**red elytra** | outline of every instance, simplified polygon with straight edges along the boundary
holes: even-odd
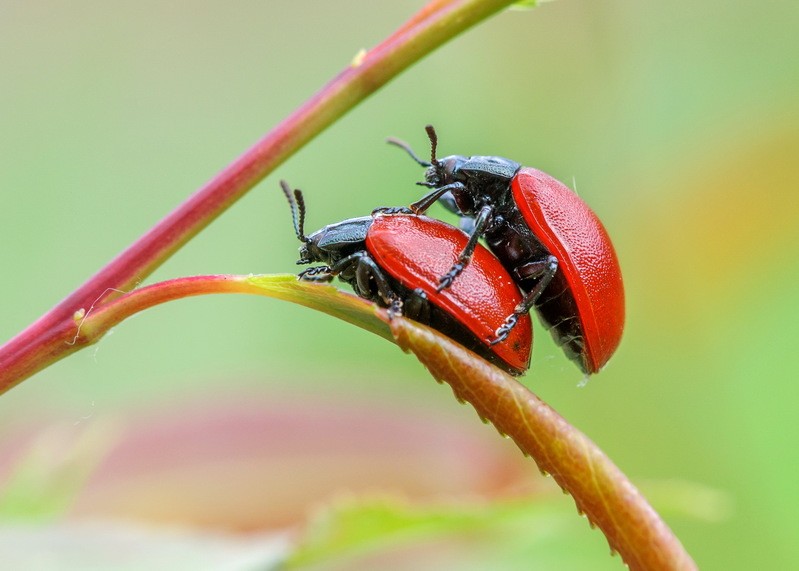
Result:
[[[566,186],[546,174],[503,157],[478,155],[452,155],[442,158],[436,156],[438,138],[433,126],[425,127],[431,146],[430,161],[420,159],[407,143],[394,139],[388,140],[406,151],[414,161],[425,168],[425,180],[419,184],[431,190],[409,206],[411,211],[421,215],[436,201],[461,218],[461,227],[469,229],[469,239],[458,259],[439,279],[439,289],[450,288],[470,261],[472,250],[481,238],[514,278],[523,293],[523,300],[495,332],[497,343],[506,337],[521,316],[534,308],[560,348],[586,375],[596,373],[604,366],[620,343],[624,320],[624,291],[617,257],[605,229],[587,205]]]
[[[451,287],[437,292],[439,276],[455,262],[469,239],[461,230],[437,220],[421,216],[376,216],[366,235],[366,249],[383,270],[409,289],[419,288],[426,293],[430,302],[454,317],[487,346],[494,337],[494,331],[522,300],[521,293],[508,272],[494,255],[481,245],[476,248],[471,262]],[[532,342],[532,325],[528,315],[524,315],[506,339],[490,348],[496,355],[514,369],[524,370],[529,367]]]
[[[584,346],[583,363],[585,370],[590,373],[598,372],[610,358],[620,343],[625,317],[624,290],[619,262],[606,230],[592,210],[568,187],[556,179],[534,168],[522,167],[512,179],[511,186],[515,203],[535,236],[559,262],[559,274],[563,276],[574,299],[574,306],[582,328]]]

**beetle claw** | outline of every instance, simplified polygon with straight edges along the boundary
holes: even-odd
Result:
[[[329,266],[317,266],[308,268],[298,274],[298,279],[303,281],[320,282],[328,282],[332,281],[334,277]]]
[[[394,317],[398,317],[402,316],[403,301],[398,297],[394,297],[388,307],[387,312],[389,319],[393,319]]]
[[[439,284],[437,288],[437,292],[441,292],[443,290],[450,287],[454,281],[457,276],[461,274],[464,268],[464,264],[460,263],[456,263],[446,274],[439,279]]]
[[[505,340],[508,336],[511,330],[514,328],[518,321],[518,317],[516,314],[512,314],[507,317],[503,324],[495,331],[495,339],[491,340],[488,345],[492,346],[495,345]]]
[[[371,214],[372,216],[383,215],[394,215],[396,214],[411,215],[415,213],[409,208],[407,207],[381,207],[373,210]]]

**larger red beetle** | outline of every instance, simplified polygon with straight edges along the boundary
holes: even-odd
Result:
[[[405,149],[416,161],[427,168],[424,185],[433,190],[411,206],[412,212],[423,213],[439,199],[446,208],[462,216],[462,227],[472,234],[455,263],[439,279],[438,289],[443,290],[455,284],[469,263],[480,237],[484,236],[489,247],[516,279],[526,296],[496,331],[496,342],[500,342],[517,324],[520,317],[534,307],[563,350],[587,374],[596,373],[606,364],[619,345],[624,325],[624,292],[620,268],[614,248],[601,222],[586,204],[567,186],[545,173],[501,157],[453,155],[442,159],[436,159],[437,138],[432,126],[427,126],[432,149],[430,162],[419,159],[407,144],[394,140],[389,141]]]

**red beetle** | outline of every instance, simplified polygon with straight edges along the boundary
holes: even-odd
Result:
[[[489,248],[510,272],[525,293],[523,300],[496,331],[496,342],[500,342],[516,325],[519,318],[534,307],[565,353],[587,374],[596,373],[606,364],[619,345],[624,325],[624,289],[617,256],[605,229],[591,209],[567,186],[545,173],[501,157],[453,155],[442,159],[436,159],[437,136],[431,125],[426,128],[432,148],[430,163],[419,159],[406,143],[389,140],[404,149],[421,165],[427,167],[425,182],[419,184],[434,189],[410,207],[412,212],[423,213],[438,199],[447,208],[461,216],[461,226],[471,234],[456,263],[440,277],[438,288],[442,290],[453,285],[468,265],[480,237],[484,236]]]
[[[403,314],[438,330],[512,374],[522,374],[529,366],[532,342],[532,326],[528,316],[524,316],[501,342],[492,344],[495,330],[523,299],[512,277],[495,256],[479,244],[474,250],[471,263],[461,274],[456,283],[443,291],[438,288],[438,277],[451,267],[467,244],[468,236],[460,230],[441,221],[411,214],[384,214],[378,211],[372,216],[351,219],[327,226],[308,236],[304,235],[304,200],[299,190],[292,192],[285,182],[280,183],[291,205],[296,235],[302,242],[298,264],[320,262],[326,265],[308,268],[299,275],[300,279],[315,281],[330,281],[336,276],[350,284],[358,295],[390,309],[391,314]]]

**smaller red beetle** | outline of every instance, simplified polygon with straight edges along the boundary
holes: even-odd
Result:
[[[596,373],[604,366],[618,347],[624,326],[624,291],[618,259],[606,230],[591,209],[567,186],[543,172],[501,157],[456,155],[436,159],[437,136],[431,125],[426,127],[432,150],[430,162],[419,159],[407,144],[393,139],[388,140],[407,151],[414,160],[427,168],[424,185],[433,190],[409,207],[415,214],[423,213],[437,200],[450,210],[461,216],[461,226],[471,234],[457,261],[439,280],[439,290],[451,287],[468,264],[480,237],[484,236],[489,248],[501,261],[525,293],[524,299],[496,331],[496,342],[501,341],[515,326],[519,318],[534,307],[564,352],[587,374]]]
[[[439,276],[450,268],[468,242],[468,237],[460,230],[441,221],[411,214],[383,214],[378,211],[372,216],[351,219],[327,226],[308,236],[304,234],[305,205],[301,191],[292,189],[282,180],[281,185],[291,206],[295,232],[301,243],[299,264],[322,263],[326,265],[308,268],[299,275],[300,279],[312,281],[330,281],[336,276],[351,285],[358,295],[389,309],[392,315],[402,314],[435,328],[513,375],[522,374],[529,366],[532,342],[532,326],[528,316],[522,316],[515,328],[500,343],[492,344],[495,330],[522,300],[521,293],[508,272],[488,250],[481,246],[475,248],[471,263],[451,287],[441,291],[437,289]]]

